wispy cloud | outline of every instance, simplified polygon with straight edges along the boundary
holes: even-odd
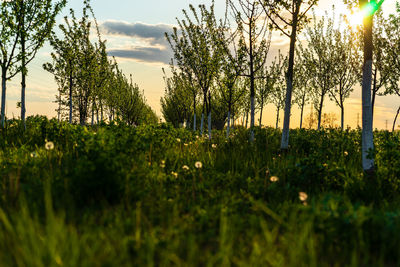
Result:
[[[121,38],[125,41],[131,39],[132,45],[128,46],[114,45],[115,41],[110,43],[111,47],[108,51],[109,55],[121,58],[130,59],[142,62],[153,63],[159,63],[168,64],[172,56],[172,53],[168,43],[165,38],[165,33],[171,33],[173,30],[173,26],[166,24],[147,24],[139,22],[131,23],[120,21],[105,21],[99,26],[103,34],[110,37],[115,40]]]
[[[143,62],[156,63],[161,63],[168,64],[172,56],[171,52],[169,50],[157,47],[133,47],[128,49],[114,49],[108,50],[108,55],[111,56],[123,58],[132,59]]]
[[[173,26],[166,24],[147,24],[139,22],[131,23],[120,21],[105,21],[100,27],[103,33],[107,35],[118,35],[142,39],[142,40],[147,42],[151,45],[167,45],[165,38],[165,33],[167,32],[169,33],[173,31]]]

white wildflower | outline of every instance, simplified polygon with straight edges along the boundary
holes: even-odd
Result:
[[[47,143],[46,141],[45,147],[47,150],[51,150],[54,149],[54,143],[50,141],[48,141]]]
[[[195,167],[198,169],[201,169],[202,167],[202,162],[198,161],[195,163]]]
[[[299,199],[303,202],[305,202],[307,200],[308,196],[305,192],[299,192]]]

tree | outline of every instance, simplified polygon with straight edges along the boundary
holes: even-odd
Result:
[[[266,14],[270,19],[273,27],[280,31],[284,35],[290,38],[288,69],[286,73],[286,81],[287,85],[285,105],[284,122],[282,134],[281,147],[282,150],[287,150],[289,146],[289,132],[291,109],[293,78],[295,51],[295,47],[298,31],[300,31],[308,20],[307,13],[319,0],[263,0],[263,6]],[[284,14],[289,14],[286,18]]]
[[[389,82],[385,92],[385,94],[395,94],[400,97],[400,57],[399,53],[400,49],[400,4],[396,2],[396,13],[390,15],[388,20],[385,25],[385,34],[387,38],[388,47],[387,54],[390,64],[391,71],[389,77],[388,75]],[[400,111],[400,106],[397,110],[396,115],[393,122],[392,131],[394,131],[397,119]]]
[[[374,113],[374,109],[377,96],[385,94],[382,90],[388,86],[389,82],[389,78],[393,70],[392,69],[390,63],[389,54],[391,50],[385,32],[385,25],[387,25],[387,22],[382,13],[379,9],[374,18],[372,38],[373,46],[372,73],[371,103],[372,117],[372,125],[373,123]],[[358,27],[357,37],[352,37],[357,40],[359,51],[363,51],[363,36],[364,32],[362,27]],[[358,78],[361,85],[363,80],[363,64],[361,60],[359,66],[357,69]],[[363,57],[362,53],[358,56],[361,58]]]
[[[18,21],[15,12],[14,6],[14,2],[10,1],[2,1],[0,4],[0,56],[1,78],[2,82],[1,105],[1,127],[4,128],[5,124],[5,115],[6,93],[6,82],[10,79],[17,75],[20,69],[17,65],[19,58],[17,51],[16,51],[18,43],[20,42],[20,34]]]
[[[219,75],[216,79],[218,84],[218,90],[221,96],[220,101],[227,106],[228,111],[227,118],[227,123],[226,136],[229,137],[231,119],[233,114],[232,113],[234,107],[244,95],[246,88],[244,87],[238,86],[238,80],[243,72],[245,67],[244,63],[245,63],[246,52],[243,45],[240,45],[238,49],[235,41],[237,32],[231,32],[231,28],[229,24],[216,30],[213,39],[216,47],[220,50],[221,60]],[[245,41],[239,38],[239,43],[243,42]]]
[[[306,36],[308,43],[308,47],[302,50],[301,52],[306,62],[306,64],[310,69],[312,78],[312,98],[315,109],[318,114],[318,124],[317,129],[319,130],[321,126],[322,112],[325,98],[328,94],[330,90],[334,88],[335,84],[335,73],[336,69],[335,62],[336,56],[334,52],[334,23],[333,19],[325,19],[325,16],[317,22],[314,14],[314,23],[312,27],[306,27]]]
[[[58,25],[64,36],[64,40],[59,38],[53,33],[50,39],[50,43],[53,49],[51,55],[52,59],[52,63],[44,63],[43,68],[54,75],[54,78],[59,88],[59,95],[56,101],[61,105],[68,105],[69,109],[69,114],[68,119],[69,123],[73,123],[73,99],[75,87],[77,81],[78,71],[76,67],[76,62],[78,62],[79,52],[79,38],[81,38],[78,23],[76,19],[74,11],[71,8],[70,13],[72,20],[72,26],[68,17],[64,17],[65,25]]]
[[[357,81],[357,68],[358,64],[357,49],[354,38],[354,34],[350,28],[343,30],[339,28],[334,30],[334,42],[332,54],[334,55],[335,59],[333,65],[335,66],[334,77],[335,87],[329,91],[331,99],[341,108],[341,129],[344,130],[344,103],[354,89],[354,86]]]
[[[384,0],[380,0],[378,4],[375,0],[359,0],[358,3],[359,8],[364,12],[363,28],[364,56],[363,70],[362,91],[362,165],[364,171],[371,174],[374,173],[374,159],[370,155],[374,148],[373,138],[372,119],[371,92],[372,73],[373,55],[373,16],[382,4]],[[357,6],[357,1],[353,0],[345,0],[345,3],[352,7]]]
[[[246,63],[247,67],[242,75],[249,78],[250,84],[250,123],[251,135],[250,140],[254,141],[255,111],[255,83],[256,79],[264,78],[257,76],[264,66],[268,53],[270,44],[271,34],[268,27],[268,21],[267,17],[263,16],[263,7],[259,1],[251,0],[242,0],[236,1],[228,0],[227,2],[236,20],[236,24],[238,25],[239,46],[246,51]],[[234,4],[238,2],[238,7]]]
[[[285,78],[286,80],[285,74],[285,70],[287,66],[288,62],[288,58],[283,56],[279,51],[278,57],[275,58],[270,67],[270,71],[269,73],[271,85],[271,97],[270,101],[275,105],[277,114],[276,117],[276,129],[278,129],[279,124],[279,120],[280,110],[285,107]]]
[[[302,129],[303,123],[304,108],[308,103],[310,99],[310,93],[309,93],[311,85],[310,83],[312,79],[309,68],[308,68],[306,60],[305,61],[301,54],[297,49],[296,56],[296,61],[294,67],[294,78],[293,82],[294,96],[294,103],[297,104],[300,109],[300,129]],[[301,44],[298,49],[302,50]]]
[[[211,101],[210,88],[215,78],[220,60],[219,51],[215,46],[213,40],[213,32],[218,27],[214,12],[214,5],[212,4],[209,11],[204,5],[199,5],[199,13],[191,4],[189,7],[194,19],[190,17],[187,11],[183,10],[185,19],[181,20],[177,20],[179,27],[179,33],[176,27],[172,34],[166,34],[167,39],[173,51],[177,63],[181,70],[191,77],[193,77],[193,85],[201,89],[203,96],[203,106],[208,116],[208,126],[209,138],[211,138]],[[201,134],[203,129],[204,112],[203,111],[201,122]]]
[[[165,90],[164,97],[161,98],[161,108],[163,116],[167,122],[173,123],[174,127],[179,127],[188,117],[190,109],[190,92],[185,88],[186,78],[183,73],[179,73],[172,67],[172,77],[167,77],[164,70],[164,74]]]
[[[19,40],[21,67],[21,118],[25,127],[26,127],[25,120],[26,109],[25,100],[26,82],[27,70],[26,66],[33,60],[36,55],[38,50],[42,47],[47,38],[48,38],[55,23],[55,18],[57,15],[66,4],[66,0],[57,1],[54,4],[52,0],[16,0],[11,3],[13,3],[14,15],[16,16],[15,20],[18,21],[18,30],[20,38]]]

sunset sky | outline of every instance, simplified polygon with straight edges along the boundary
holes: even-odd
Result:
[[[132,74],[134,80],[144,92],[150,106],[161,116],[160,107],[160,98],[164,92],[164,83],[162,77],[162,67],[166,67],[171,57],[171,53],[164,38],[164,32],[171,30],[172,26],[176,24],[176,17],[182,18],[182,9],[186,9],[189,4],[210,4],[212,0],[113,0],[92,0],[92,6],[102,31],[103,39],[107,40],[108,54],[116,57],[120,66],[127,75]],[[57,93],[57,87],[51,74],[42,69],[42,64],[49,61],[51,48],[47,45],[39,51],[37,58],[28,67],[27,92],[27,115],[42,114],[51,117],[56,116],[56,106],[53,102]],[[390,130],[395,113],[400,102],[400,98],[393,96],[377,98],[374,127],[386,129],[386,119]],[[19,117],[19,110],[16,106],[16,102],[20,101],[20,77],[19,76],[8,82],[7,97],[7,116]],[[357,120],[357,113],[361,113],[361,91],[358,85],[354,92],[347,101],[346,108],[345,125],[356,126]],[[288,40],[276,34],[273,38],[269,61],[271,61],[278,48],[285,50],[288,45]],[[321,0],[316,12],[320,16],[334,4],[338,13],[344,6],[341,1],[335,1]],[[57,24],[63,23],[63,16],[67,15],[69,8],[73,8],[79,15],[82,8],[82,0],[69,0],[67,7],[57,20]],[[272,105],[267,105],[263,117],[263,125],[274,125],[276,116],[275,109]],[[340,121],[339,108],[328,100],[323,112],[336,112],[339,125]],[[394,12],[395,0],[386,0],[382,7],[386,14]],[[225,10],[225,0],[216,0],[216,9],[217,15],[223,17]],[[298,127],[299,121],[299,113],[294,106],[291,122],[291,127]],[[306,114],[310,112],[310,106],[307,106]]]

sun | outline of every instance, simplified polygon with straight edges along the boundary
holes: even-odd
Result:
[[[348,9],[348,7],[344,4],[342,3],[336,6],[335,5],[336,12],[344,17],[351,27],[355,28],[360,25],[362,25],[364,16],[364,12],[360,10],[356,10],[352,11]]]
[[[346,15],[348,22],[352,27],[356,27],[363,24],[364,12],[360,11],[355,11],[357,12],[350,12],[348,13],[350,14]]]

